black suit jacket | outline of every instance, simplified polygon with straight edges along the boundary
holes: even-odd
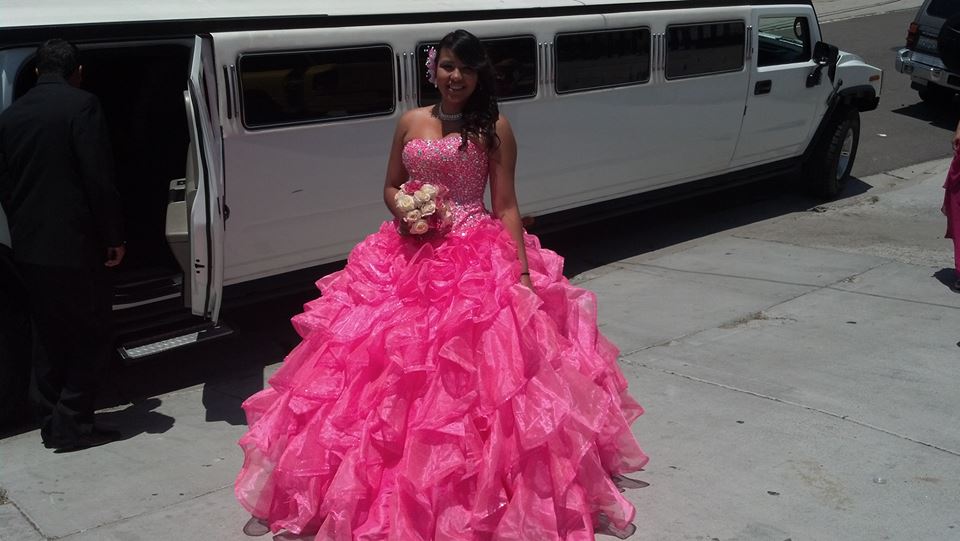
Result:
[[[106,247],[120,245],[123,241],[120,199],[114,183],[114,165],[107,128],[98,99],[92,94],[71,86],[61,77],[46,74],[39,77],[37,85],[0,114],[0,201],[7,213],[15,259],[22,263],[63,267],[88,268],[102,266],[106,256]]]

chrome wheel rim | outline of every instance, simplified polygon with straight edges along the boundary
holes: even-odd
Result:
[[[843,179],[849,166],[854,142],[854,132],[852,128],[848,127],[845,134],[843,142],[841,147],[840,154],[837,164],[836,176],[836,180],[839,181]]]

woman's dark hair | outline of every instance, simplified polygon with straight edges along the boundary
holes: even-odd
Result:
[[[494,68],[480,40],[468,31],[459,29],[444,36],[437,46],[438,53],[444,49],[448,49],[464,64],[476,70],[478,79],[476,88],[463,107],[463,121],[461,149],[466,148],[468,139],[471,136],[484,142],[489,150],[499,147],[499,138],[496,133],[495,125],[499,118],[499,110],[495,94],[495,75]]]
[[[79,66],[78,53],[76,46],[62,39],[50,39],[42,44],[37,51],[37,70],[39,74],[55,74],[61,76],[68,79]]]

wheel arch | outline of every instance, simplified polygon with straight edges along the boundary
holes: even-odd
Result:
[[[876,90],[872,85],[864,84],[841,89],[839,92],[838,99],[842,105],[853,107],[862,112],[874,110],[878,107],[879,99]]]

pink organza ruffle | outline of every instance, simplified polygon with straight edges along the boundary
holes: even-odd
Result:
[[[620,528],[632,521],[635,511],[611,480],[611,475],[639,470],[648,461],[629,429],[643,410],[626,392],[627,384],[616,363],[618,350],[598,332],[595,296],[571,285],[562,275],[562,259],[526,235],[525,244],[536,294],[518,283],[519,265],[513,241],[499,222],[488,217],[458,235],[424,240],[399,236],[390,222],[353,249],[345,269],[317,281],[322,294],[292,320],[302,339],[264,389],[244,402],[250,428],[239,442],[246,456],[235,486],[236,497],[252,515],[268,521],[272,530],[316,534],[318,540],[593,540],[594,523],[601,513]]]

